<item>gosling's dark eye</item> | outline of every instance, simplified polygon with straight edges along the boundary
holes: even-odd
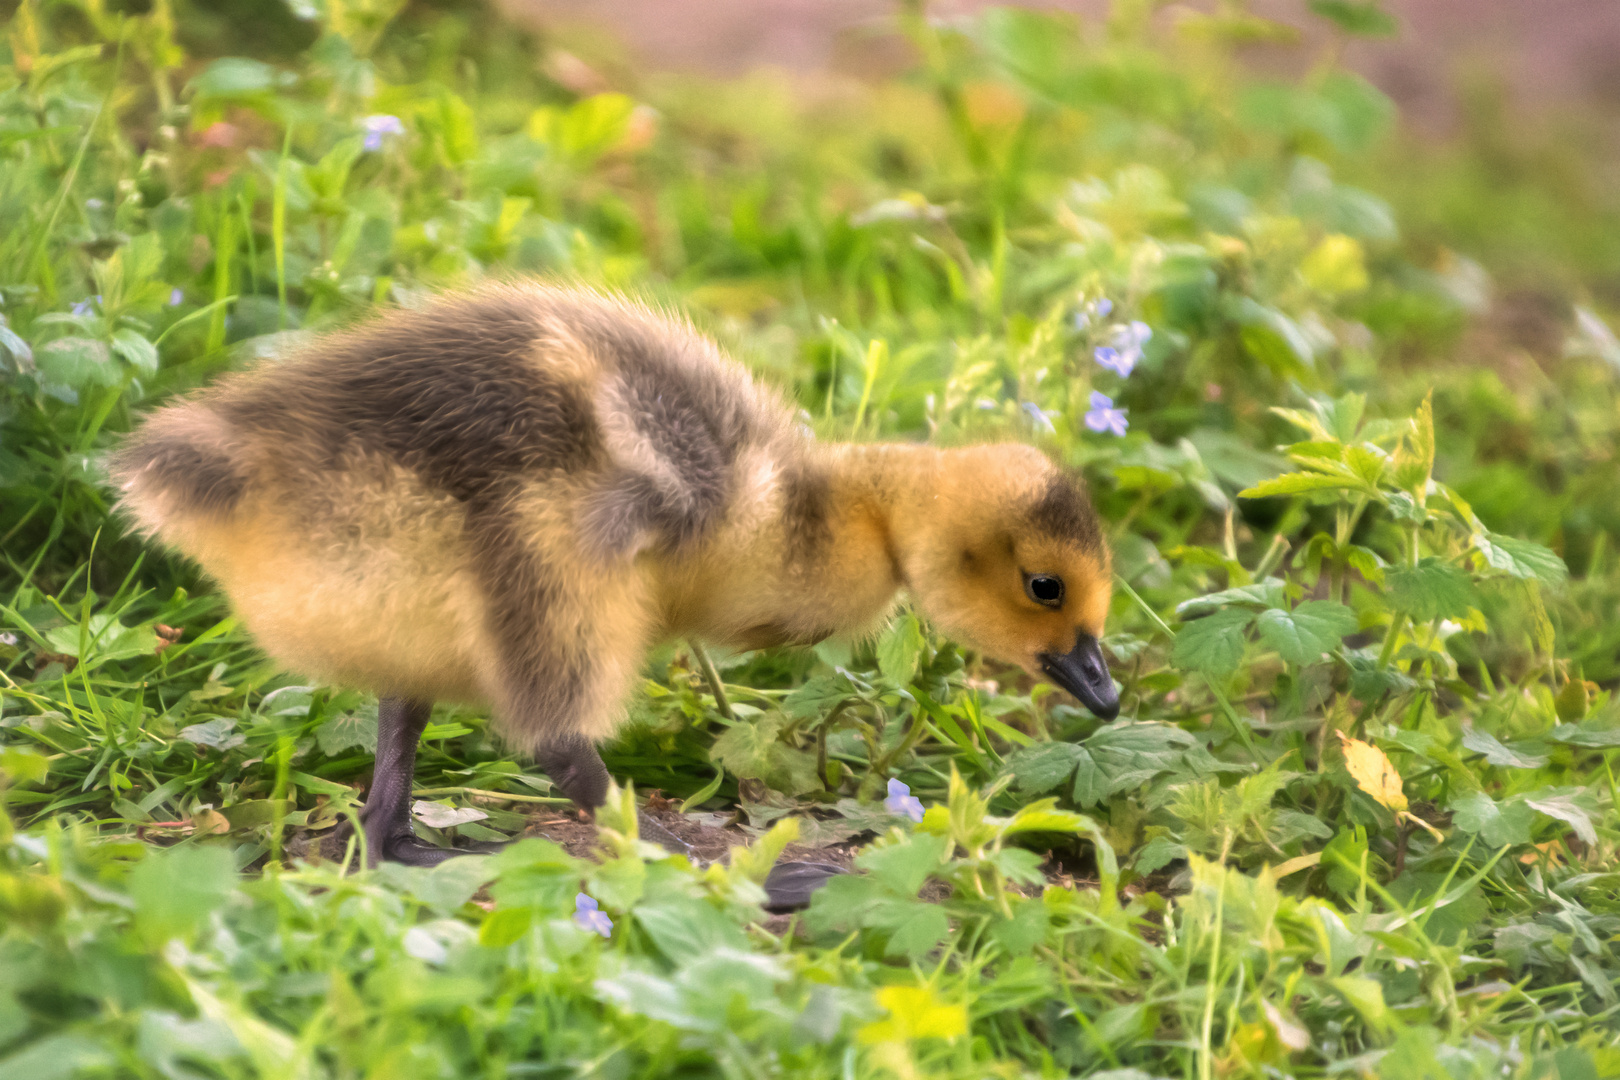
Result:
[[[1048,607],[1056,608],[1061,605],[1064,594],[1064,584],[1061,578],[1051,575],[1028,575],[1025,580],[1027,595],[1036,602]]]

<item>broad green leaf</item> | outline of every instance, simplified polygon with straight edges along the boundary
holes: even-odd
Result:
[[[897,894],[908,896],[915,896],[930,873],[942,867],[949,843],[946,837],[917,833],[898,843],[868,850],[857,859],[857,865],[869,872],[872,878]]]
[[[1426,556],[1417,566],[1392,568],[1385,572],[1390,604],[1393,608],[1410,616],[1415,622],[1426,623],[1438,618],[1461,618],[1480,601],[1468,573],[1447,560]]]
[[[1292,610],[1272,609],[1260,613],[1257,624],[1261,640],[1274,649],[1290,664],[1301,666],[1320,661],[1323,655],[1338,648],[1344,636],[1355,631],[1358,624],[1354,612],[1346,606],[1335,601],[1312,600],[1304,602]]]
[[[1398,32],[1399,26],[1394,17],[1382,9],[1377,0],[1309,0],[1308,6],[1314,13],[1335,23],[1340,29],[1349,34],[1371,37],[1390,37]]]
[[[1080,834],[1095,828],[1095,824],[1082,815],[1069,811],[1055,809],[1056,800],[1048,797],[1022,807],[1002,829],[1002,835],[1007,836],[1026,831],[1048,831]]]
[[[151,852],[129,874],[129,890],[136,903],[137,921],[149,938],[160,941],[187,933],[212,911],[224,904],[236,887],[237,874],[231,852],[225,847],[192,845]]]
[[[1488,533],[1478,533],[1473,536],[1473,544],[1490,566],[1522,580],[1538,580],[1551,586],[1567,580],[1568,572],[1566,564],[1555,552],[1535,542]]]
[[[1606,748],[1620,746],[1620,728],[1603,728],[1590,726],[1586,723],[1557,725],[1549,734],[1549,738],[1571,745],[1592,748]]]
[[[108,345],[104,341],[78,336],[68,336],[48,343],[35,350],[36,365],[41,375],[75,389],[81,389],[92,386],[114,386],[120,381],[121,374],[115,365],[111,363]]]
[[[159,357],[157,349],[148,339],[132,329],[123,328],[114,332],[111,347],[113,353],[117,354],[143,374],[151,374],[157,371],[159,364]]]
[[[1369,1025],[1379,1030],[1387,1030],[1393,1022],[1384,1000],[1381,984],[1373,979],[1357,975],[1346,975],[1328,980],[1331,986],[1338,991]]]
[[[1188,851],[1183,845],[1166,836],[1159,836],[1150,840],[1139,849],[1132,864],[1132,868],[1137,873],[1144,876],[1152,874],[1178,859],[1185,859]]]
[[[829,712],[840,702],[856,694],[856,688],[844,674],[835,673],[814,676],[783,699],[782,709],[791,719],[807,719],[823,716]]]
[[[773,750],[777,743],[777,735],[783,725],[783,718],[778,713],[767,713],[752,721],[738,721],[716,739],[710,750],[710,759],[720,764],[733,775],[740,778],[763,779],[775,764]]]
[[[104,1071],[114,1068],[116,1059],[111,1049],[98,1040],[77,1033],[65,1032],[51,1035],[31,1042],[0,1060],[0,1076],[22,1080],[71,1080],[81,1076],[109,1075]]]
[[[1255,618],[1254,612],[1244,608],[1228,607],[1202,618],[1184,623],[1177,633],[1171,654],[1172,663],[1185,670],[1192,670],[1220,677],[1236,671],[1242,658],[1245,644],[1244,632]]]
[[[358,748],[368,753],[376,753],[378,734],[378,722],[375,707],[333,716],[316,729],[315,738],[323,754],[334,757],[345,750]]]
[[[1493,766],[1517,768],[1536,768],[1546,765],[1549,760],[1547,756],[1522,753],[1506,746],[1489,733],[1474,727],[1465,728],[1462,740],[1462,747],[1484,755],[1487,762]]]
[[[1552,788],[1525,796],[1526,805],[1544,814],[1569,824],[1583,842],[1588,845],[1596,845],[1597,837],[1592,819],[1593,810],[1580,800],[1585,793],[1582,789]]]
[[[1530,843],[1531,838],[1530,828],[1534,821],[1534,814],[1522,800],[1512,799],[1499,803],[1480,790],[1455,794],[1449,803],[1455,827],[1465,832],[1478,834],[1485,845],[1492,848]]]
[[[1017,779],[1019,790],[1037,795],[1052,789],[1069,777],[1082,757],[1090,757],[1085,750],[1073,744],[1060,742],[1045,742],[1018,750],[1007,759],[1007,767]]]
[[[1180,619],[1191,619],[1230,606],[1251,606],[1259,608],[1282,607],[1286,602],[1286,582],[1279,578],[1268,578],[1259,582],[1193,598],[1178,605],[1175,612]]]
[[[707,900],[675,894],[637,905],[633,913],[636,921],[664,955],[677,964],[690,963],[720,947],[747,951],[747,937],[738,925],[725,917],[715,905]]]
[[[878,643],[877,653],[880,670],[889,682],[904,687],[915,678],[925,642],[919,622],[914,614],[906,612],[895,619]]]
[[[1366,484],[1357,477],[1342,475],[1329,475],[1318,473],[1295,472],[1276,477],[1239,492],[1238,498],[1262,498],[1336,490],[1366,491]]]

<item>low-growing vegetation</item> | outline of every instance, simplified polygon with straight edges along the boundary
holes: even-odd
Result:
[[[1434,243],[1445,216],[1393,181],[1429,231],[1418,245],[1373,187],[1393,160],[1392,103],[1332,60],[1345,36],[1388,29],[1376,2],[1309,2],[1334,44],[1298,81],[1255,78],[1233,59],[1238,46],[1287,34],[1234,2],[1169,15],[1130,0],[1095,22],[1004,8],[945,23],[911,1],[895,11],[909,66],[894,78],[808,89],[760,75],[725,84],[592,66],[466,2],[21,0],[0,56],[0,1077],[65,1078],[1108,1076],[1598,1077],[1620,1073],[1615,682],[1620,678],[1616,341],[1583,265],[1535,347],[1495,334],[1490,268]],[[904,609],[875,640],[733,655],[674,641],[660,651],[607,764],[627,785],[584,842],[545,779],[490,738],[485,710],[441,707],[422,739],[416,827],[434,841],[521,839],[495,856],[366,871],[353,821],[376,743],[376,702],[340,687],[308,686],[268,665],[195,570],[145,548],[111,513],[103,457],[147,406],[319,331],[481,276],[546,274],[674,303],[796,401],[824,439],[1029,440],[1085,472],[1111,532],[1118,586],[1107,639],[1123,713],[1104,725],[1057,691],[957,649]],[[761,912],[764,872],[792,844],[855,865],[790,918]],[[658,812],[733,845],[728,858],[675,858],[636,838],[636,799]]]

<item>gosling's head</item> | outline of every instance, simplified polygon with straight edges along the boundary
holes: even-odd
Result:
[[[991,656],[1014,664],[1067,690],[1104,721],[1119,714],[1118,696],[1099,645],[1111,599],[1111,560],[1099,520],[1081,480],[1030,447],[1007,443],[944,451],[935,497],[927,499],[904,558],[912,592],[920,608],[944,633]]]

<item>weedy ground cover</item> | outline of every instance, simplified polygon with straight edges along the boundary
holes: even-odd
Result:
[[[913,64],[903,75],[812,97],[764,77],[723,84],[597,73],[469,5],[340,0],[312,4],[24,0],[11,14],[0,69],[0,1075],[8,1077],[1109,1076],[1592,1077],[1617,1073],[1616,671],[1615,342],[1571,221],[1525,259],[1568,256],[1578,304],[1534,357],[1478,335],[1494,310],[1485,267],[1403,237],[1398,211],[1370,190],[1390,155],[1391,104],[1329,58],[1296,83],[1253,78],[1232,60],[1237,45],[1282,31],[1232,4],[1166,24],[1129,0],[1095,23],[1001,8],[949,25],[897,9]],[[274,670],[190,569],[142,549],[111,517],[101,457],[145,407],[294,340],[445,286],[505,272],[545,273],[676,301],[747,362],[789,389],[825,438],[1031,439],[1086,473],[1110,527],[1119,584],[1108,641],[1124,709],[1112,725],[948,643],[904,610],[875,641],[729,656],[674,642],[651,665],[632,723],[606,753],[615,774],[755,843],[702,867],[639,842],[630,790],[609,807],[590,857],[532,835],[492,857],[362,872],[357,840],[343,840],[376,745],[375,702]],[[492,741],[481,710],[442,708],[422,740],[417,828],[435,840],[512,838],[555,802],[548,783]],[[791,920],[761,915],[759,881],[791,840],[857,846],[856,867]],[[1443,206],[1390,181],[1430,234],[1477,235],[1454,201],[1482,166],[1411,165],[1452,180]],[[1383,30],[1376,4],[1311,3],[1340,35]],[[1514,189],[1557,218],[1533,176]]]

